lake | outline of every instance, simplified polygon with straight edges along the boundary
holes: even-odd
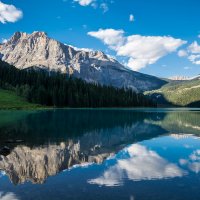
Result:
[[[58,199],[65,200],[94,200],[163,200],[181,200],[185,199],[196,200],[200,198],[200,109],[58,109],[57,110],[31,111],[0,111],[0,199],[5,200],[54,200]]]

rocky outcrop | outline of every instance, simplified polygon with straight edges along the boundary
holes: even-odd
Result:
[[[121,88],[123,87],[130,88],[141,91],[150,90],[160,88],[161,85],[165,84],[165,81],[155,77],[135,72],[126,68],[114,59],[106,55],[102,52],[98,51],[89,51],[79,50],[70,46],[61,43],[55,40],[48,37],[46,33],[42,32],[34,32],[31,34],[16,32],[11,38],[8,42],[0,45],[0,59],[9,63],[20,69],[25,69],[31,67],[38,67],[45,70],[54,71],[59,71],[63,73],[66,73],[75,77],[80,78],[88,82],[93,82],[102,84],[107,85],[111,85],[115,87]]]

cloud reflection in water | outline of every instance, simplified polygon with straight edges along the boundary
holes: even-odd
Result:
[[[190,155],[188,159],[180,159],[179,162],[182,166],[187,166],[187,168],[191,171],[195,173],[199,173],[200,171],[200,149],[193,151],[191,155]]]
[[[11,192],[6,193],[2,192],[0,192],[0,200],[19,200],[15,194]]]
[[[88,181],[91,184],[95,184],[107,186],[118,186],[123,185],[124,180],[126,179],[134,181],[164,179],[177,177],[181,177],[187,173],[187,172],[178,167],[177,165],[169,162],[160,156],[154,151],[148,150],[146,147],[139,144],[134,144],[129,147],[121,151],[120,154],[122,154],[122,158],[116,158],[116,165],[112,166],[105,171],[102,176]]]

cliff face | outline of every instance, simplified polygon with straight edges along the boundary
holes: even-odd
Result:
[[[59,70],[62,72],[66,72],[66,60],[71,58],[70,56],[74,53],[70,52],[74,50],[73,49],[62,44],[55,40],[51,39],[47,37],[46,33],[42,32],[34,32],[31,34],[16,32],[8,42],[4,44],[0,47],[0,51],[2,55],[2,60],[14,65],[16,67],[20,69],[24,69],[32,66],[36,66],[47,69],[52,70]]]
[[[61,43],[55,40],[48,37],[46,33],[42,32],[34,32],[31,34],[16,32],[11,38],[8,42],[0,45],[0,59],[9,63],[20,69],[25,69],[31,67],[38,67],[45,70],[52,71],[58,71],[80,78],[89,82],[93,82],[102,84],[107,85],[111,85],[115,87],[126,87],[142,91],[146,90],[150,90],[158,88],[166,82],[155,77],[135,72],[126,68],[117,61],[111,58],[102,52],[98,51],[90,51],[78,50],[72,47]]]

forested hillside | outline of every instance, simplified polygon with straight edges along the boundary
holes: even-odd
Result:
[[[144,93],[147,95],[151,98],[155,100],[159,104],[168,105],[181,106],[196,107],[200,107],[200,81],[197,77],[197,79],[188,80],[184,81],[173,81],[160,88],[159,90],[155,90],[148,92]]]
[[[42,104],[40,105],[59,107],[128,107],[151,106],[156,106],[153,102],[140,93],[137,93],[131,90],[121,89],[117,89],[113,87],[97,85],[98,84],[87,83],[83,80],[66,77],[66,75],[58,73],[50,74],[44,71],[40,71],[31,69],[27,70],[20,70],[0,60],[0,88],[10,90],[16,93],[17,95],[22,97],[31,103]]]

